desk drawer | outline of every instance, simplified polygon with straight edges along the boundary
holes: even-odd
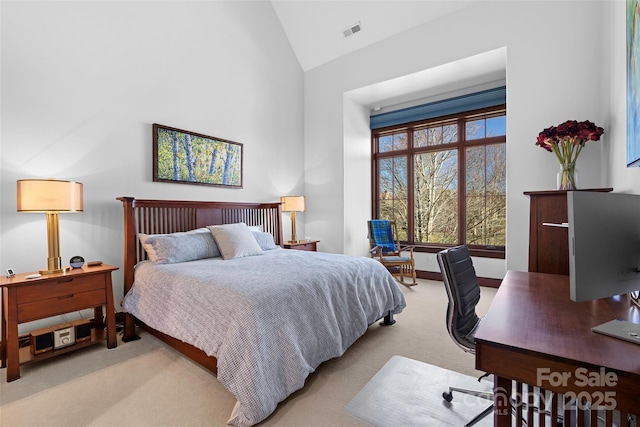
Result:
[[[105,288],[85,292],[75,293],[71,293],[52,298],[21,304],[18,305],[18,323],[21,323],[42,318],[58,315],[91,307],[94,307],[106,304],[106,299]]]
[[[53,279],[39,280],[27,286],[22,286],[17,289],[17,303],[21,304],[60,297],[98,289],[104,290],[105,286],[105,275],[101,274],[79,277],[64,276]]]

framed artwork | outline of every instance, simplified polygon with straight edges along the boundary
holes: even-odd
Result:
[[[237,188],[242,188],[243,145],[236,142],[157,124],[153,124],[153,181],[219,186]]]
[[[627,40],[627,167],[640,167],[640,0],[627,0],[626,4],[627,8],[626,18]]]

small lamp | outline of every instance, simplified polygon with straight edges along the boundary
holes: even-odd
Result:
[[[282,196],[281,198],[282,208],[282,212],[291,212],[291,238],[290,243],[297,243],[296,232],[296,212],[305,212],[305,201],[304,196]]]
[[[48,264],[47,269],[40,270],[40,274],[51,274],[65,272],[69,267],[62,268],[59,246],[59,222],[58,213],[63,212],[74,212],[83,211],[83,185],[77,182],[63,181],[51,179],[28,179],[17,181],[17,212],[46,212],[48,248]]]

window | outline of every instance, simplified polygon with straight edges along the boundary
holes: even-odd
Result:
[[[504,257],[506,231],[506,109],[504,105],[496,107],[373,130],[374,217],[393,219],[397,222],[401,240],[417,246],[417,250],[434,252],[448,246],[467,244],[475,256]]]

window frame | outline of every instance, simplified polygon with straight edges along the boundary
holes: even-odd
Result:
[[[498,136],[466,140],[466,123],[476,117],[487,119],[493,116],[507,116],[506,104],[448,115],[375,129],[371,131],[372,205],[372,218],[379,218],[380,200],[380,186],[379,161],[386,158],[399,157],[405,157],[407,165],[407,240],[402,242],[414,246],[414,251],[419,252],[436,253],[444,249],[466,242],[466,150],[475,147],[483,147],[499,144],[504,144],[506,150],[507,134]],[[415,155],[420,154],[445,150],[450,148],[456,150],[458,158],[457,172],[458,176],[458,244],[446,244],[414,242],[415,234],[415,208],[414,204],[415,166]],[[457,125],[458,138],[457,142],[423,147],[414,147],[414,131],[436,124],[455,121]],[[407,132],[407,149],[380,152],[378,141],[381,136],[397,133],[402,130]],[[468,245],[472,255],[480,257],[505,259],[506,247],[506,241],[504,246],[482,245]]]

